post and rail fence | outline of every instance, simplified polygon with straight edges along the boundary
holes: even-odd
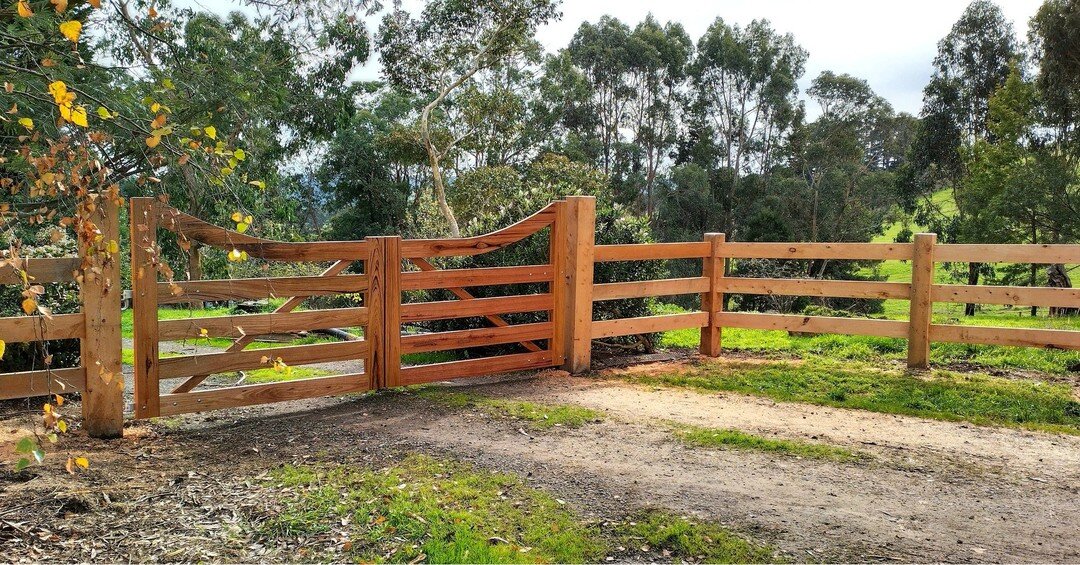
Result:
[[[935,284],[935,264],[945,262],[1080,263],[1080,245],[977,245],[937,244],[935,234],[917,234],[912,243],[751,243],[726,241],[724,234],[708,233],[698,242],[595,245],[595,201],[590,197],[567,197],[502,230],[470,238],[406,240],[396,236],[370,237],[362,241],[294,243],[272,241],[214,226],[147,197],[130,199],[135,419],[371,390],[521,370],[560,367],[574,374],[589,370],[592,340],[699,327],[702,355],[721,355],[723,327],[906,338],[910,368],[927,368],[932,341],[1080,350],[1080,331],[933,324],[934,302],[971,303],[1080,308],[1080,289]],[[92,436],[119,436],[123,423],[118,259],[103,272],[81,278],[83,313],[0,318],[0,338],[9,343],[76,338],[83,341],[80,367],[0,374],[0,399],[82,392],[84,425]],[[270,261],[331,263],[320,275],[189,281],[159,281],[158,229],[172,231],[182,240]],[[911,266],[911,282],[725,277],[725,261],[743,259],[902,260]],[[909,320],[893,320],[724,311],[724,295],[743,294],[909,300]],[[432,259],[478,255],[500,249],[548,229],[548,260],[542,264],[440,270]],[[701,277],[594,283],[593,269],[598,262],[700,259]],[[208,375],[261,368],[279,361],[290,366],[356,360],[355,369],[334,375],[264,383],[206,387]],[[682,313],[594,321],[593,304],[598,301],[700,294],[701,310]],[[158,305],[269,297],[287,298],[272,313],[166,320],[158,319]],[[247,348],[259,335],[336,327],[362,327],[363,340],[261,349]],[[402,355],[518,343],[523,352],[403,367]],[[37,284],[76,281],[81,258],[30,259],[18,266]],[[160,342],[222,337],[234,340],[224,351],[162,358]],[[403,324],[455,318],[483,318],[490,327],[425,333],[403,331]],[[362,294],[362,306],[301,311],[307,298],[344,293]],[[521,285],[542,291],[491,297],[476,297],[470,287]],[[403,303],[403,292],[443,289],[454,299]],[[104,238],[117,235],[117,210],[102,205],[100,223]],[[506,314],[544,312],[543,321],[511,324]],[[20,270],[0,268],[0,284],[22,284]]]

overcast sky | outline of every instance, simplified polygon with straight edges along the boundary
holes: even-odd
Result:
[[[850,74],[867,80],[873,89],[892,103],[896,110],[917,114],[921,106],[921,90],[928,81],[937,43],[949,30],[968,4],[968,0],[731,0],[696,1],[682,0],[654,0],[565,0],[562,6],[563,18],[538,30],[538,38],[550,52],[565,47],[583,21],[596,22],[603,14],[613,15],[632,27],[651,12],[659,22],[679,21],[695,43],[717,16],[729,23],[744,25],[758,18],[767,18],[778,32],[793,34],[797,43],[809,51],[806,73],[799,85],[804,92],[811,79],[824,70]],[[1026,38],[1029,20],[1043,0],[997,0],[1007,18],[1013,21],[1018,37]],[[187,0],[178,3],[191,3],[221,13],[237,7],[228,0]],[[356,75],[359,80],[379,79],[378,57],[374,56]],[[369,29],[374,35],[380,14],[369,20]],[[410,8],[423,5],[420,0],[406,0],[405,7]],[[807,107],[812,118],[819,110],[811,104]]]

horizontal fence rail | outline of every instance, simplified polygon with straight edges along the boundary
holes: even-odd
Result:
[[[1080,350],[1080,331],[952,325],[932,322],[933,303],[944,302],[1080,309],[1080,289],[948,284],[934,283],[935,264],[960,262],[1054,264],[1080,264],[1080,245],[1017,245],[937,244],[934,234],[916,234],[912,243],[843,243],[728,242],[723,234],[705,234],[701,242],[595,245],[595,201],[590,197],[573,196],[559,201],[502,230],[467,238],[403,240],[395,236],[370,237],[362,241],[296,243],[273,241],[215,226],[149,198],[131,199],[131,260],[134,338],[135,417],[143,418],[365,391],[513,371],[560,367],[575,373],[589,369],[592,340],[699,328],[701,353],[720,355],[724,328],[874,336],[907,340],[909,367],[927,367],[931,342]],[[9,343],[81,339],[81,366],[0,374],[0,400],[49,393],[83,392],[86,426],[95,436],[119,435],[123,422],[120,361],[119,261],[107,261],[102,273],[82,278],[89,253],[82,249],[79,257],[26,260],[0,268],[0,285],[80,283],[82,292],[82,312],[0,318],[0,338]],[[173,231],[181,241],[244,253],[259,260],[328,264],[318,275],[182,281],[159,280],[158,228]],[[910,282],[861,281],[730,276],[729,262],[758,259],[802,260],[903,261],[911,271]],[[725,295],[790,296],[909,301],[909,318],[900,320],[725,311]],[[628,261],[701,261],[701,275],[640,281],[596,281],[595,264]],[[699,294],[701,310],[671,314],[593,320],[593,306],[597,302]],[[160,305],[285,298],[272,312],[203,318],[159,319]],[[264,383],[223,385],[207,377],[270,367],[330,364],[349,367],[340,374]],[[548,239],[548,260],[540,264],[460,268],[462,259],[500,250],[538,234]],[[359,327],[364,335],[359,340],[249,349],[259,335]],[[211,338],[233,340],[224,350],[172,357],[160,355],[160,343]],[[359,305],[334,309],[302,310],[308,298],[352,293],[363,298]],[[404,357],[457,350],[489,356],[402,366]],[[102,236],[116,238],[118,209],[100,205]],[[426,332],[444,320],[455,320],[459,329]]]

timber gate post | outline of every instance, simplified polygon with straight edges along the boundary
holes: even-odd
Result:
[[[371,390],[399,386],[400,376],[401,245],[401,238],[397,236],[379,236],[366,238],[370,245],[369,258],[366,262],[365,271],[368,277],[365,305],[368,311],[368,323],[364,336],[369,348],[366,361],[365,371],[369,377]]]
[[[928,365],[930,345],[930,334],[932,315],[932,287],[934,279],[934,249],[936,242],[936,233],[919,233],[914,236],[912,270],[907,360],[908,367],[925,369]]]
[[[83,424],[89,436],[99,438],[114,438],[122,436],[124,423],[123,404],[124,379],[121,362],[121,295],[124,289],[120,279],[119,230],[119,206],[117,202],[102,195],[97,201],[92,213],[92,220],[99,230],[101,238],[98,242],[80,242],[80,256],[85,258],[92,254],[102,254],[100,268],[88,269],[82,274],[80,289],[86,334],[81,341],[81,363],[85,369],[85,386],[82,396]]]
[[[701,295],[702,310],[708,313],[708,326],[701,329],[700,340],[700,354],[715,357],[720,354],[722,330],[719,323],[719,316],[723,308],[723,293],[721,289],[722,279],[724,272],[724,259],[720,253],[720,245],[727,241],[724,233],[705,233],[704,240],[710,244],[709,255],[703,258],[703,277],[707,277],[709,281],[709,290]]]
[[[580,373],[588,370],[591,363],[592,299],[594,263],[595,225],[595,198],[590,196],[571,196],[566,199],[565,211],[558,219],[566,219],[557,231],[562,240],[559,245],[561,252],[554,292],[564,294],[555,303],[563,307],[555,311],[556,332],[562,332],[560,341],[564,346],[562,368],[572,373]]]

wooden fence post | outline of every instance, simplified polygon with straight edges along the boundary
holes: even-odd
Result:
[[[398,386],[400,371],[400,316],[401,238],[397,236],[380,236],[366,238],[371,245],[365,270],[369,278],[365,304],[368,310],[368,325],[364,334],[369,348],[365,370],[368,375],[370,389],[376,389]]]
[[[561,281],[557,281],[556,290],[565,293],[565,307],[561,313],[565,347],[563,369],[575,374],[587,371],[591,362],[592,302],[595,232],[595,198],[590,196],[571,196],[566,199],[567,205],[564,256]]]
[[[123,395],[124,381],[121,362],[121,295],[123,291],[120,276],[120,257],[117,251],[119,244],[119,204],[102,196],[97,201],[91,218],[99,230],[102,239],[98,242],[82,242],[81,254],[84,258],[89,254],[102,254],[91,259],[100,269],[88,269],[84,272],[80,287],[85,326],[85,337],[81,341],[81,362],[85,369],[85,386],[82,396],[83,427],[91,437],[102,438],[121,437],[123,433],[124,415]]]
[[[135,418],[157,417],[160,411],[158,316],[158,267],[156,262],[157,246],[158,211],[153,198],[147,197],[130,198],[130,232],[133,327],[134,377],[135,386],[134,397]]]
[[[928,365],[930,345],[930,330],[932,315],[932,287],[934,280],[934,247],[936,243],[936,233],[921,233],[914,235],[910,308],[909,315],[908,353],[907,355],[908,367],[925,369]]]
[[[709,290],[701,295],[702,310],[708,313],[708,326],[701,328],[700,345],[700,354],[715,357],[720,354],[722,329],[719,324],[719,315],[723,308],[723,294],[720,289],[724,272],[724,259],[720,255],[720,245],[726,241],[726,236],[722,233],[707,233],[704,237],[705,241],[710,243],[710,250],[709,255],[703,258],[703,271],[702,276],[709,278]]]
[[[569,203],[563,200],[555,203],[555,218],[549,234],[549,263],[552,267],[553,279],[550,289],[552,296],[552,309],[548,314],[553,328],[551,341],[548,348],[551,352],[553,365],[562,367],[565,363],[568,351],[567,326],[566,320],[569,315],[568,300],[569,279],[566,275],[566,267],[569,245],[567,235],[567,228]]]

